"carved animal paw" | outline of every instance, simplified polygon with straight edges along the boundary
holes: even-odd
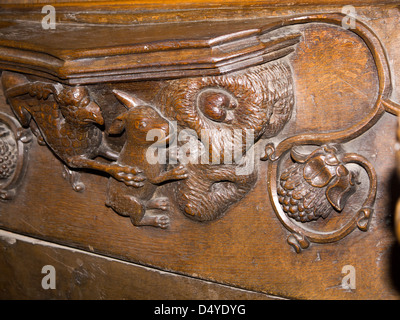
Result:
[[[171,179],[176,180],[180,180],[188,178],[188,173],[187,168],[182,165],[180,165],[174,168],[169,171],[169,176],[170,174]]]
[[[155,226],[159,227],[163,229],[165,229],[169,227],[170,223],[170,218],[166,215],[157,215],[155,218]]]
[[[158,227],[162,229],[165,229],[169,227],[170,223],[170,219],[168,215],[164,214],[156,214],[146,213],[143,217],[139,222],[136,221],[133,216],[131,216],[131,220],[134,225],[139,226],[147,226]]]
[[[84,167],[86,162],[87,162],[87,159],[82,156],[74,156],[67,159],[68,165],[69,166],[73,168],[79,168]]]
[[[112,166],[108,171],[109,174],[119,181],[123,182],[128,186],[138,187],[142,187],[144,184],[143,182],[145,179],[144,175],[142,175],[142,171],[134,167],[115,164],[117,165]]]
[[[146,208],[151,209],[159,209],[165,211],[167,211],[169,208],[169,199],[165,197],[159,197],[161,198],[156,198],[149,200],[146,204]]]
[[[67,180],[71,185],[73,190],[77,192],[82,192],[85,190],[85,186],[83,182],[80,179],[80,173],[76,171],[70,169],[68,166],[64,165],[63,168],[63,172],[62,174],[63,178]]]

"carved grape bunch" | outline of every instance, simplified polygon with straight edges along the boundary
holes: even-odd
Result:
[[[31,135],[29,130],[25,130],[19,126],[16,120],[3,113],[0,112],[0,200],[9,200],[14,198],[24,176],[27,168],[27,152],[29,148],[31,139]]]
[[[370,162],[362,156],[356,153],[346,153],[341,145],[324,145],[315,149],[310,153],[300,153],[298,147],[294,147],[277,161],[271,161],[269,165],[268,187],[276,214],[281,222],[291,233],[286,241],[298,252],[309,247],[310,243],[326,243],[338,241],[356,229],[367,231],[374,211],[373,207],[375,202],[377,187],[377,179],[375,170]],[[346,206],[353,194],[357,202],[364,196],[364,201],[354,213],[354,204]],[[368,177],[359,174],[364,170]],[[320,217],[327,220],[320,224]],[[303,145],[309,149],[312,145]],[[333,216],[333,212],[341,213]]]
[[[340,159],[337,148],[330,146],[326,146],[318,149],[306,157],[297,153],[292,150],[291,156],[295,162],[284,171],[280,177],[280,185],[277,190],[279,201],[284,211],[289,217],[301,222],[307,222],[321,218],[326,219],[334,208],[338,212],[342,211],[348,198],[356,191],[358,172],[349,170]]]
[[[7,179],[12,175],[15,170],[17,161],[17,148],[16,144],[3,138],[10,134],[4,126],[3,124],[0,124],[0,179]]]

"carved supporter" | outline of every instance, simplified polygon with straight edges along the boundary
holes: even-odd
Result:
[[[121,151],[117,160],[117,164],[131,166],[139,168],[145,179],[141,186],[137,187],[122,183],[110,177],[107,189],[107,200],[106,205],[111,207],[118,213],[124,216],[129,216],[132,222],[136,226],[141,226],[146,225],[163,228],[168,228],[170,220],[167,214],[169,207],[169,199],[164,197],[153,197],[158,184],[174,180],[178,180],[187,178],[187,173],[185,168],[181,165],[167,171],[167,164],[159,162],[149,163],[147,150],[151,147],[166,148],[175,136],[170,131],[170,124],[157,110],[132,95],[127,94],[114,89],[114,93],[121,102],[126,106],[128,110],[119,115],[113,122],[111,126],[108,130],[110,134],[121,134],[124,130],[126,133],[126,141]],[[155,142],[152,140],[148,139],[148,134],[151,130],[156,131],[159,139]]]
[[[25,127],[29,126],[38,138],[39,143],[48,145],[69,168],[84,168],[97,170],[105,172],[122,181],[129,183],[140,183],[142,180],[137,169],[132,167],[106,163],[94,160],[98,155],[114,161],[118,155],[105,144],[101,127],[105,123],[100,108],[90,97],[88,90],[84,87],[71,87],[47,82],[29,81],[24,75],[10,72],[2,72],[2,79],[3,88],[8,101],[21,124]],[[76,190],[81,191],[82,187],[77,183]]]

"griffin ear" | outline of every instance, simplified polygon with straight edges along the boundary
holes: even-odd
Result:
[[[132,95],[119,90],[113,90],[113,92],[119,101],[128,109],[134,108],[135,107],[147,105],[147,104],[138,98]]]
[[[109,135],[110,134],[115,135],[121,134],[124,130],[125,128],[124,113],[115,118],[110,126],[107,131]]]

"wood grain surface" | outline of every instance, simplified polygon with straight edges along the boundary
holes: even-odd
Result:
[[[2,297],[44,298],[53,297],[35,290],[32,283],[40,279],[40,274],[31,279],[21,257],[32,254],[33,264],[38,267],[50,258],[60,268],[67,265],[61,275],[66,285],[56,298],[93,298],[92,290],[102,290],[107,298],[183,298],[187,292],[189,298],[229,298],[258,299],[279,297],[297,299],[400,299],[400,248],[394,232],[394,220],[395,204],[400,195],[395,158],[396,133],[398,122],[394,114],[385,113],[380,117],[376,117],[374,125],[343,144],[344,150],[364,156],[376,170],[378,191],[368,232],[357,229],[339,241],[331,243],[313,243],[298,255],[287,242],[290,233],[280,221],[275,212],[268,191],[268,161],[257,161],[258,177],[254,186],[241,200],[230,207],[225,215],[213,221],[195,221],[186,217],[172,201],[170,215],[170,227],[166,229],[132,225],[131,221],[105,206],[109,176],[87,170],[82,172],[82,181],[85,185],[85,192],[75,192],[62,176],[63,164],[48,147],[40,145],[33,141],[29,151],[29,165],[25,178],[14,200],[0,203],[0,228],[15,233],[82,250],[75,253],[59,246],[34,245],[24,238],[13,244],[6,240],[1,242],[2,252],[0,261],[6,270],[6,276],[1,278],[7,292],[2,291]],[[268,141],[278,143],[295,135],[324,133],[331,134],[354,126],[371,112],[378,97],[379,81],[372,50],[357,35],[335,26],[314,22],[286,29],[302,33],[302,40],[293,54],[283,59],[291,65],[295,86],[296,108],[283,130]],[[400,66],[400,39],[397,30],[400,13],[389,1],[387,6],[356,8],[359,16],[374,32],[381,41],[387,55],[394,84],[391,99],[398,102],[400,94],[397,88]],[[156,103],[162,89],[171,85],[172,81],[168,78],[148,81],[121,81],[117,83],[95,83],[86,86],[103,111],[105,126],[109,127],[113,119],[125,109],[109,92],[116,89],[137,95],[140,99]],[[370,182],[366,173],[360,170],[361,191],[349,198],[345,211],[333,214],[326,224],[320,223],[321,229],[330,225],[339,226],[361,207]],[[100,271],[105,268],[111,277],[118,279],[126,273],[142,276],[145,280],[139,287],[140,293],[134,293],[138,282],[128,282],[126,290],[118,291]],[[32,287],[33,292],[26,295],[11,286],[7,279],[16,276],[11,265],[22,270],[21,286]],[[342,286],[346,266],[354,267],[356,278],[356,289],[347,289]],[[170,195],[177,181],[157,188],[156,195]],[[296,8],[291,13],[330,11],[320,6]],[[257,2],[246,2],[246,13],[258,19],[257,9],[250,7]],[[87,285],[72,288],[81,274],[87,274]],[[1,95],[0,111],[13,115],[10,108]],[[170,290],[164,295],[160,295],[158,285],[164,283]],[[269,18],[283,14],[283,10],[269,11]],[[109,140],[122,148],[123,137]],[[340,11],[342,1],[332,1],[336,11]],[[225,29],[230,24],[225,15],[220,14]],[[165,275],[147,268],[154,268],[173,273]],[[98,284],[91,278],[91,274],[102,277]],[[65,44],[82,48],[82,44],[69,42]],[[90,265],[87,269],[78,263],[78,259]],[[104,42],[113,35],[108,30],[105,34]],[[180,279],[178,287],[174,289],[174,279]],[[199,10],[192,19],[200,19]],[[209,293],[211,289],[217,292],[215,296]],[[177,23],[176,29],[186,25]],[[251,25],[259,24],[255,18]],[[103,260],[102,255],[113,259]],[[146,36],[146,27],[141,34]]]
[[[363,146],[363,154],[374,154],[380,166],[376,166],[380,187],[376,204],[377,209],[368,233],[356,232],[337,243],[322,246],[315,245],[298,256],[286,242],[287,232],[279,223],[268,200],[266,180],[261,178],[252,192],[236,206],[232,208],[224,218],[210,223],[200,223],[189,220],[180,214],[171,215],[171,227],[167,230],[155,230],[150,227],[134,228],[128,219],[117,215],[104,206],[107,177],[85,174],[83,180],[87,188],[85,193],[76,193],[61,176],[62,164],[44,147],[34,145],[30,152],[30,164],[25,183],[14,202],[4,204],[0,219],[3,228],[55,242],[141,264],[239,287],[290,298],[311,298],[362,299],[376,298],[389,299],[398,297],[395,280],[399,250],[393,235],[391,210],[397,181],[393,176],[394,167],[392,151],[395,140],[393,136],[396,126],[396,119],[388,114],[377,124],[378,134],[371,131],[353,144]],[[357,269],[357,291],[347,291],[341,288],[342,267],[351,264]],[[261,177],[266,175],[266,165],[260,167]],[[385,144],[379,142],[384,138]]]
[[[2,272],[0,278],[0,298],[10,300],[42,300],[46,299],[57,300],[189,300],[271,300],[280,298],[272,296],[226,286],[189,277],[182,276],[94,254],[4,231],[0,231],[1,252],[0,263]],[[43,267],[51,265],[55,269],[55,288],[43,289],[42,280],[48,273],[42,271]]]

